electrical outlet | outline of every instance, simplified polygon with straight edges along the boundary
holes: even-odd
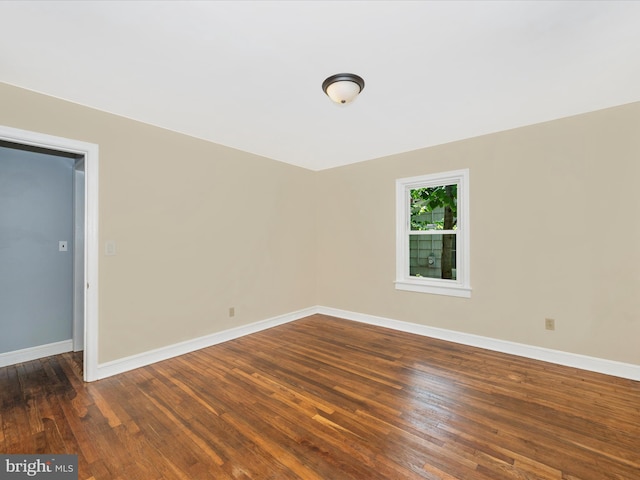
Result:
[[[551,331],[555,330],[555,320],[551,318],[545,318],[545,329],[547,330],[551,330]]]
[[[234,317],[235,315],[235,307],[230,307],[229,310],[229,317]]]

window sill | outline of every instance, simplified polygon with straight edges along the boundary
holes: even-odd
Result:
[[[396,290],[400,290],[423,293],[467,298],[471,298],[471,289],[472,288],[458,285],[438,285],[430,284],[414,281],[395,281],[395,286]]]

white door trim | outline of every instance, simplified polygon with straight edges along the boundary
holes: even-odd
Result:
[[[83,155],[85,159],[85,217],[84,282],[88,285],[85,289],[84,316],[85,320],[84,337],[84,381],[92,381],[97,379],[98,341],[98,263],[99,249],[98,226],[98,202],[99,146],[95,144],[40,133],[17,129],[0,125],[0,140],[26,145]]]

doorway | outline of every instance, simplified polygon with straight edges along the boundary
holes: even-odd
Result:
[[[12,145],[18,148],[55,155],[72,159],[73,165],[73,241],[75,245],[73,263],[73,323],[72,327],[73,347],[75,351],[84,350],[84,381],[97,380],[98,340],[98,174],[98,146],[94,144],[22,130],[0,126],[0,144]]]

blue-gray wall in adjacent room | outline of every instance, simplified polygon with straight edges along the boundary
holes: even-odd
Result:
[[[9,148],[0,145],[0,353],[4,353],[71,339],[72,335],[73,313],[73,181],[74,160],[70,158]],[[68,252],[58,252],[59,241],[68,241]]]

